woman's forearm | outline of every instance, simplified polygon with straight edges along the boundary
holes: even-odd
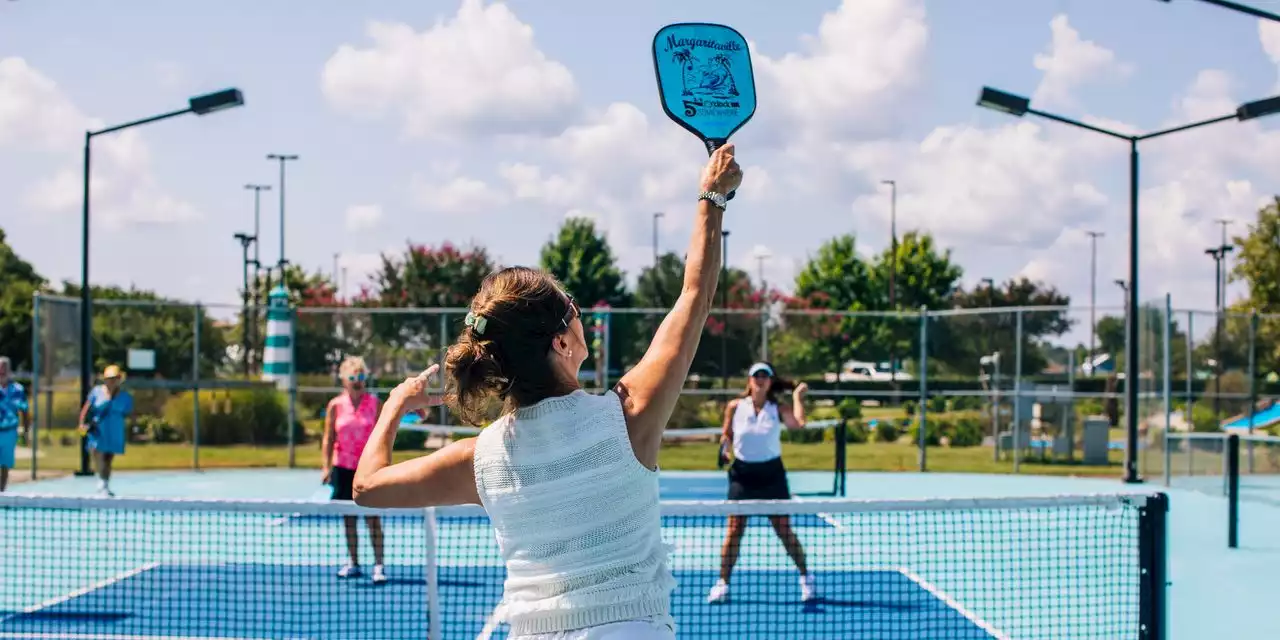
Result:
[[[797,424],[797,428],[802,428],[806,426],[806,413],[803,403],[803,399],[799,397],[793,398],[792,414]]]
[[[377,423],[360,457],[355,476],[356,483],[363,485],[377,472],[391,464],[393,446],[397,427],[405,413],[403,402],[391,398],[383,406]]]

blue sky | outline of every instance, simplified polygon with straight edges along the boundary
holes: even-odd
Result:
[[[1123,143],[1033,119],[1017,120],[973,106],[983,83],[1034,96],[1036,107],[1140,131],[1231,111],[1237,103],[1278,93],[1280,37],[1244,16],[1188,0],[980,0],[747,1],[603,3],[582,0],[311,2],[180,3],[140,0],[127,3],[18,0],[0,4],[0,223],[17,249],[50,278],[79,278],[79,138],[90,118],[112,124],[183,106],[187,96],[233,85],[245,91],[247,107],[207,118],[187,117],[95,140],[93,280],[146,287],[180,298],[232,303],[238,298],[240,248],[231,235],[252,229],[251,181],[275,185],[278,169],[266,153],[299,153],[287,172],[287,258],[311,268],[331,269],[337,252],[353,292],[381,253],[414,243],[483,243],[504,263],[531,263],[565,215],[588,215],[600,222],[632,278],[651,257],[651,211],[664,211],[659,242],[663,251],[683,248],[702,154],[699,142],[661,115],[648,50],[653,32],[668,22],[701,20],[731,23],[752,40],[761,102],[757,116],[736,138],[748,178],[728,217],[731,263],[755,271],[754,253],[767,249],[766,279],[788,284],[804,258],[832,234],[854,231],[864,251],[877,251],[888,242],[888,200],[879,180],[897,180],[899,228],[931,230],[965,268],[965,283],[1024,274],[1050,282],[1088,304],[1088,229],[1100,230],[1099,305],[1122,303],[1112,280],[1126,275],[1126,149]],[[1279,188],[1280,132],[1280,120],[1224,125],[1143,146],[1143,298],[1173,294],[1176,307],[1212,306],[1212,264],[1202,250],[1218,241],[1217,217],[1245,220]],[[278,258],[278,192],[263,194],[263,260]]]

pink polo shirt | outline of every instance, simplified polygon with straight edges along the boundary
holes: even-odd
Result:
[[[334,445],[333,462],[334,466],[352,470],[356,469],[362,452],[368,441],[376,423],[376,399],[368,393],[362,394],[359,406],[354,408],[349,394],[343,393],[335,399],[332,409],[335,414],[335,425],[336,437]]]

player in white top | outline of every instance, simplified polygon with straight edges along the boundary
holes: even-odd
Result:
[[[730,466],[728,500],[787,500],[791,498],[786,471],[782,461],[781,428],[800,429],[806,424],[803,396],[807,389],[805,383],[795,384],[777,377],[770,363],[760,362],[750,366],[748,388],[740,398],[730,401],[726,408],[721,440],[722,450],[732,449],[733,460]],[[730,515],[727,535],[723,544],[720,576],[708,595],[708,602],[720,603],[728,600],[730,576],[738,558],[741,540],[745,532],[747,517]],[[803,549],[786,515],[771,515],[768,519],[800,573],[801,599],[807,602],[818,597],[811,577],[808,573]],[[780,407],[777,394],[792,390],[792,405]]]
[[[495,614],[511,624],[511,638],[554,637],[561,640],[674,639],[674,623],[669,613],[673,581],[661,539],[657,463],[663,433],[683,387],[713,301],[721,263],[721,230],[726,196],[742,182],[732,143],[713,152],[702,174],[682,291],[641,361],[604,396],[590,396],[579,388],[578,373],[589,349],[577,306],[551,275],[527,268],[507,268],[486,277],[473,301],[458,340],[446,353],[446,398],[427,396],[426,384],[435,367],[405,381],[390,394],[358,464],[353,489],[356,504],[394,508],[481,503],[489,515],[507,571],[503,600]],[[501,415],[476,437],[456,441],[431,455],[392,465],[391,452],[397,426],[405,413],[444,401],[469,424],[486,424],[491,406],[502,403]]]

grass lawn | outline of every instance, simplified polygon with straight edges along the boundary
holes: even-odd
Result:
[[[917,471],[918,448],[906,442],[853,444],[848,446],[847,465],[849,471]],[[288,467],[288,449],[282,446],[241,446],[202,446],[199,453],[201,468]],[[193,448],[187,444],[130,444],[125,455],[116,458],[115,468],[119,470],[176,470],[192,468]],[[983,447],[954,448],[932,447],[927,452],[928,470],[939,472],[1012,473],[1013,465],[1010,460],[993,461],[991,449]],[[661,453],[660,464],[664,470],[715,470],[718,445],[710,442],[668,444]],[[834,469],[835,446],[830,443],[783,443],[784,459],[789,469],[827,471]],[[1022,462],[1020,472],[1031,474],[1098,476],[1117,476],[1121,471],[1122,451],[1112,451],[1110,466],[1090,466],[1062,462],[1046,463],[1028,459]],[[57,444],[40,446],[40,470],[49,472],[74,470],[78,465],[79,455],[77,446]],[[296,446],[295,465],[304,468],[320,468],[321,458],[318,443],[310,442]],[[394,457],[398,462],[426,453],[421,451],[396,451]],[[28,477],[21,469],[29,469],[26,460],[20,460],[16,477]]]

